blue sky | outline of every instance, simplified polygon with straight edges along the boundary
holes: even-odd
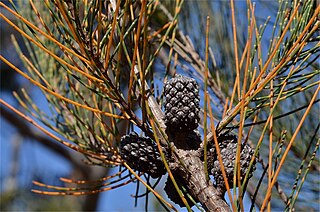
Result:
[[[70,172],[71,166],[69,162],[63,159],[51,151],[36,143],[27,139],[17,139],[16,132],[12,126],[7,123],[1,118],[0,129],[0,155],[1,165],[0,169],[1,173],[0,177],[1,181],[1,192],[7,189],[9,185],[6,180],[10,174],[10,170],[13,160],[14,142],[20,144],[18,163],[19,161],[18,180],[18,185],[31,189],[34,173],[39,172],[46,176],[50,176],[49,182],[57,180],[61,176],[67,176]],[[134,198],[130,197],[135,193],[136,184],[132,184],[102,193],[100,197],[98,211],[144,211],[144,199],[140,199],[138,202],[138,207],[134,208]],[[46,102],[43,95],[36,88],[32,95],[33,95],[35,102],[44,112],[49,112]],[[0,97],[11,104],[16,105],[12,95],[6,92],[1,90]],[[265,17],[265,10],[258,3],[256,11],[259,11],[259,17]],[[245,198],[245,207],[249,206],[249,202],[248,198]],[[267,29],[266,36],[270,34]],[[7,52],[8,56],[13,52]],[[152,198],[150,198],[150,202],[153,202]],[[161,184],[157,187],[162,188]],[[164,181],[163,179],[162,184],[163,186]],[[152,207],[148,208],[152,210]],[[196,34],[200,32],[195,32]]]

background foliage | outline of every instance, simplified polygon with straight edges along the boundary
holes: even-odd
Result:
[[[99,193],[73,198],[60,197],[56,199],[41,196],[46,204],[32,203],[30,189],[31,180],[37,181],[32,188],[39,193],[54,191],[76,195],[91,193],[96,190],[113,190],[114,186],[128,186],[135,177],[121,163],[118,153],[118,144],[121,136],[133,130],[148,136],[154,136],[150,128],[152,113],[147,107],[149,102],[140,97],[146,94],[143,84],[148,83],[157,101],[162,102],[162,84],[176,72],[191,76],[200,83],[203,107],[201,132],[202,138],[210,140],[210,117],[214,118],[214,123],[219,132],[230,131],[247,141],[259,152],[259,164],[253,178],[248,183],[247,191],[251,196],[256,195],[252,202],[258,208],[265,207],[268,192],[273,192],[268,209],[317,210],[319,201],[319,156],[317,152],[319,143],[319,62],[318,6],[315,1],[281,1],[277,2],[263,1],[256,2],[234,1],[109,1],[80,1],[76,5],[71,1],[20,1],[15,4],[1,3],[1,32],[14,29],[16,36],[2,35],[1,61],[1,117],[4,127],[10,122],[16,129],[11,134],[1,131],[1,146],[12,150],[11,159],[2,170],[1,209],[7,210],[48,207],[67,210],[96,210]],[[33,149],[20,142],[24,139],[39,143],[63,158],[63,162],[71,165],[64,173],[43,172],[43,166],[26,176],[19,176],[19,164],[23,167],[22,155]],[[152,194],[146,194],[142,184],[137,182],[127,194],[144,194],[137,202],[147,202],[154,209],[163,209]],[[141,177],[152,186],[158,183],[145,176]],[[156,188],[162,197],[163,179]],[[252,208],[250,200],[245,200],[246,211]],[[18,119],[12,106],[23,112]],[[207,15],[210,19],[209,32],[206,36]],[[20,56],[12,57],[13,45]],[[43,133],[31,126],[28,122],[42,129]],[[82,205],[73,203],[83,197]],[[79,154],[64,147],[69,147],[84,154]],[[86,179],[85,183],[71,180]],[[242,200],[235,195],[235,203]],[[206,100],[211,102],[212,108],[208,107]],[[49,188],[39,182],[53,185]],[[8,95],[13,91],[14,100]],[[211,117],[206,108],[214,113]],[[10,140],[10,146],[6,144],[5,140]],[[13,75],[15,69],[20,75]],[[65,176],[60,182],[56,179]],[[75,187],[69,191],[64,188]],[[136,69],[130,64],[137,64]],[[205,100],[206,91],[209,95]]]

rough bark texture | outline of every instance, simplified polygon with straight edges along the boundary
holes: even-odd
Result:
[[[183,179],[186,186],[189,190],[192,196],[200,202],[204,208],[208,211],[231,211],[230,207],[227,204],[221,196],[220,198],[220,193],[215,188],[210,180],[208,182],[206,179],[204,167],[203,163],[200,159],[198,152],[193,150],[187,150],[177,149],[176,152],[178,156],[175,160],[175,162],[171,164],[171,170],[176,174]],[[179,157],[183,164],[179,163],[178,157]]]

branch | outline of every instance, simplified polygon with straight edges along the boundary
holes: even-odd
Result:
[[[231,210],[229,206],[221,196],[221,194],[213,185],[211,181],[207,181],[205,174],[204,166],[202,161],[201,161],[197,151],[189,150],[185,150],[179,149],[176,150],[178,157],[174,157],[175,161],[173,164],[178,166],[172,168],[173,172],[179,175],[183,180],[189,190],[194,197],[201,202],[202,206],[208,211],[222,211],[226,212]],[[186,167],[183,166],[186,165]]]
[[[77,178],[91,179],[97,172],[97,170],[93,171],[91,167],[87,166],[80,161],[78,155],[70,153],[64,146],[60,145],[53,140],[46,136],[41,135],[35,130],[28,125],[23,119],[18,117],[13,113],[8,110],[2,106],[0,108],[1,113],[1,117],[2,117],[10,124],[15,127],[18,132],[25,138],[27,137],[37,142],[62,157],[73,165],[75,169],[74,173],[79,173],[80,175],[77,174]],[[99,197],[100,193],[95,194],[86,196],[82,203],[82,207],[84,211],[92,211],[96,210]],[[98,177],[102,177],[105,173],[100,173]]]
[[[65,159],[71,162],[77,169],[82,170],[86,167],[85,165],[76,160],[64,146],[60,145],[54,141],[54,140],[40,134],[35,130],[28,125],[23,119],[18,117],[13,113],[8,110],[2,106],[0,106],[1,117],[2,117],[9,123],[16,128],[19,133],[25,137],[31,138],[33,141],[37,141],[39,143]],[[84,171],[82,171],[85,177],[88,173]]]

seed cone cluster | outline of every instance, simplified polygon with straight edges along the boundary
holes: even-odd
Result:
[[[227,176],[229,185],[233,184],[234,169],[235,165],[237,150],[237,137],[229,135],[225,136],[219,138],[219,144],[221,157],[223,162],[225,171]],[[214,146],[209,151],[210,156],[208,161],[210,165],[209,168],[211,168],[211,172],[215,179],[217,187],[225,189],[225,184],[224,182],[221,168],[216,151]],[[242,183],[248,170],[250,162],[254,153],[251,147],[247,144],[241,144],[240,163],[240,179]],[[252,178],[252,173],[255,169],[255,161],[250,171],[249,178]]]
[[[148,173],[152,178],[157,178],[165,174],[166,172],[162,159],[157,146],[150,138],[142,137],[139,136],[134,132],[126,135],[121,138],[120,149],[120,154],[123,159],[134,169],[138,171]]]
[[[165,103],[164,101],[166,131],[169,141],[174,143],[176,148],[183,151],[198,150],[202,143],[200,135],[196,131],[200,120],[199,113],[200,109],[199,102],[199,89],[195,80],[191,78],[180,75],[176,75],[165,84],[164,91]],[[157,178],[165,174],[166,170],[156,144],[150,138],[140,137],[134,132],[121,138],[120,149],[121,157],[135,170],[149,174],[152,178]],[[234,169],[235,165],[237,150],[237,137],[230,135],[219,136],[218,141],[220,149],[220,153],[228,181],[229,185],[233,184]],[[215,146],[213,142],[209,142],[207,156],[208,168],[215,179],[216,185],[221,194],[226,190],[221,168]],[[240,163],[240,180],[242,181],[249,170],[249,179],[254,171],[256,161],[254,161],[252,168],[248,170],[254,152],[248,144],[241,144]],[[170,178],[168,178],[164,189],[170,199],[181,207],[185,206],[174,186]],[[176,177],[178,185],[182,185],[183,180],[177,175]],[[185,195],[189,205],[193,207],[194,203]],[[170,160],[164,148],[163,150],[166,156]]]
[[[180,75],[176,75],[176,77],[172,78],[165,84],[164,91],[165,101],[164,105],[165,111],[165,123],[168,130],[173,131],[181,131],[188,132],[193,130],[197,128],[200,119],[199,114],[199,91],[197,83],[194,79]]]

